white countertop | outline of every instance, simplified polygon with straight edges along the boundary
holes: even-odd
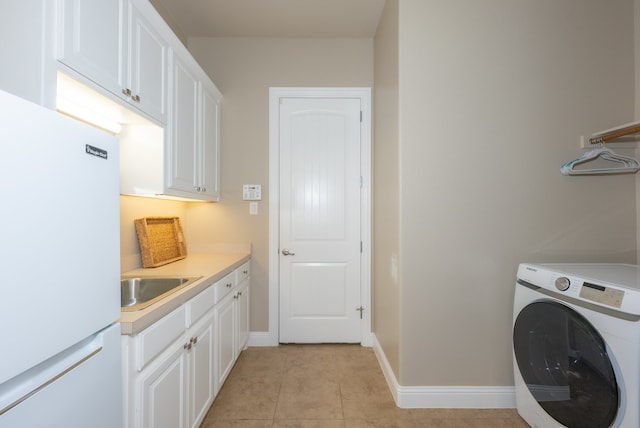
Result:
[[[127,276],[201,276],[203,277],[186,287],[175,292],[155,303],[139,311],[121,312],[121,334],[126,335],[135,335],[175,309],[199,293],[237,268],[250,259],[250,253],[212,253],[210,254],[188,254],[186,258],[166,265],[154,268],[141,268],[121,273]]]

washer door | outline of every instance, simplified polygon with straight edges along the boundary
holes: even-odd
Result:
[[[591,324],[581,315],[572,309],[559,303],[548,301],[531,303],[522,310],[515,321],[513,333],[514,352],[518,368],[527,387],[540,406],[552,417],[565,426],[571,428],[609,428],[615,419],[620,402],[619,391],[612,364],[607,352],[604,340]]]

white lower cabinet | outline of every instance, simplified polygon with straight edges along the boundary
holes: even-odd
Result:
[[[214,367],[214,321],[213,314],[209,314],[200,328],[196,328],[193,336],[190,337],[191,347],[188,360],[189,370],[188,388],[189,392],[189,427],[194,428],[199,427],[215,397],[218,390],[216,387]]]
[[[216,368],[218,388],[222,386],[233,366],[236,352],[235,347],[235,324],[236,314],[235,295],[229,293],[216,307],[216,320],[217,330],[216,345]]]
[[[242,350],[246,348],[249,337],[249,279],[247,276],[243,281],[239,281],[236,300],[237,312],[237,334],[238,336],[236,346],[236,351],[238,355]],[[248,264],[246,268],[248,269]]]
[[[136,379],[133,393],[134,401],[138,403],[136,411],[137,415],[132,420],[133,426],[148,428],[166,428],[199,427],[215,396],[214,359],[214,320],[212,310],[171,345],[148,366],[142,369]]]
[[[182,346],[177,346],[156,370],[150,370],[146,376],[141,376],[139,387],[143,412],[140,426],[157,428],[198,427],[204,418],[209,407],[214,400],[213,341],[213,330],[212,316],[199,326]]]
[[[221,281],[227,290],[227,294],[217,303],[215,311],[217,329],[216,348],[216,369],[219,388],[224,383],[240,353],[247,345],[249,333],[249,279],[250,265],[248,261],[234,272],[234,278]],[[230,283],[234,284],[230,287],[226,287]]]
[[[136,382],[135,395],[139,400],[138,417],[133,422],[133,426],[160,428],[182,428],[186,426],[186,408],[187,400],[185,388],[186,381],[185,374],[187,370],[187,355],[181,346],[176,346],[163,359],[161,364],[143,371]]]
[[[195,428],[200,426],[216,395],[248,340],[249,262],[243,265],[136,335],[123,337],[123,359],[125,428]]]

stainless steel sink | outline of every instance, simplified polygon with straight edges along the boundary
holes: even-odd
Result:
[[[121,311],[135,311],[140,310],[148,306],[189,285],[202,277],[163,277],[145,276],[133,277],[123,276],[121,279]]]

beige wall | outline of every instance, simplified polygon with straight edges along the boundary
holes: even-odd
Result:
[[[400,177],[402,196],[400,201],[401,339],[399,380],[402,385],[512,385],[511,340],[512,302],[516,268],[519,262],[603,261],[636,262],[636,218],[634,176],[565,177],[558,172],[561,164],[580,155],[578,137],[634,119],[633,0],[512,1],[508,0],[466,1],[402,0],[399,11],[399,45]]]
[[[266,331],[268,323],[267,289],[268,201],[260,202],[260,216],[249,217],[247,204],[240,199],[242,183],[260,183],[268,193],[268,86],[370,86],[371,70],[375,68],[375,167],[374,330],[402,385],[508,385],[512,383],[510,351],[511,302],[516,265],[521,261],[635,261],[635,208],[632,177],[561,177],[558,166],[580,154],[579,137],[633,118],[633,98],[628,88],[633,84],[632,39],[629,1],[619,1],[611,8],[594,1],[577,3],[494,1],[481,7],[472,2],[428,2],[415,0],[400,3],[399,19],[394,18],[396,2],[390,1],[376,39],[374,68],[369,40],[190,39],[189,48],[223,92],[222,203],[189,209],[188,219],[204,225],[213,220],[196,239],[252,240],[254,253],[253,331]],[[399,258],[400,287],[396,289],[391,273],[393,255]],[[394,76],[394,43],[399,44],[399,76]],[[617,30],[604,35],[591,29],[604,24]],[[616,63],[617,67],[593,65],[595,59]],[[402,197],[392,191],[402,186]]]
[[[205,204],[188,210],[189,228],[198,226],[198,234],[193,238],[195,246],[202,242],[232,241],[251,242],[253,254],[252,266],[251,331],[268,332],[268,196],[269,192],[268,171],[268,117],[269,87],[312,86],[360,86],[370,87],[373,83],[373,41],[369,39],[289,39],[239,38],[193,38],[188,41],[189,49],[223,94],[221,125],[221,176],[222,196],[219,204]],[[242,200],[242,184],[262,184],[263,199],[259,204],[259,216],[250,216],[247,202]]]
[[[516,267],[520,261],[636,261],[636,223],[635,180],[634,176],[566,177],[558,172],[561,164],[580,155],[579,136],[633,120],[637,102],[634,90],[633,8],[640,0],[542,0],[491,0],[483,1],[389,0],[375,40],[191,39],[188,46],[225,95],[222,113],[222,203],[189,205],[184,212],[195,243],[252,241],[254,256],[251,330],[266,331],[268,324],[268,203],[268,86],[371,86],[375,70],[374,200],[374,330],[401,385],[512,385],[511,345],[512,301]],[[262,184],[264,195],[259,216],[248,216],[248,204],[240,200],[242,183]],[[393,255],[398,256],[398,285],[391,274]]]
[[[398,83],[398,0],[387,0],[374,40],[374,164],[373,168],[374,174],[374,218],[373,227],[374,231],[373,260],[373,330],[386,358],[397,376],[400,368],[400,291],[398,278],[399,274],[399,211],[401,195],[399,178]]]

